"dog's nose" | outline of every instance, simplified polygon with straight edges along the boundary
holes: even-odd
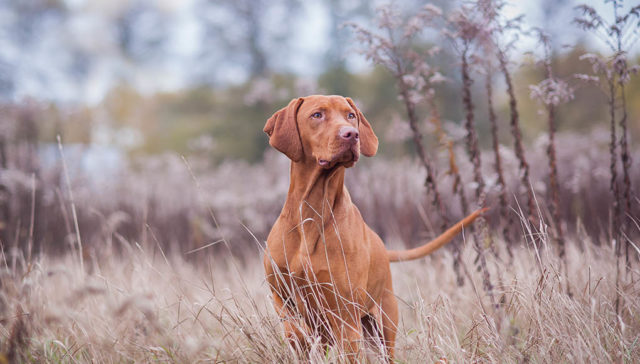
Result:
[[[349,126],[345,126],[339,129],[339,136],[344,139],[350,141],[357,141],[359,137],[359,134],[357,129],[353,127]]]

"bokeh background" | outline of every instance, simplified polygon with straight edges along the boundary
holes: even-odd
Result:
[[[150,243],[171,250],[208,252],[218,249],[214,242],[225,240],[235,252],[257,251],[280,209],[288,185],[288,160],[270,149],[262,128],[267,118],[294,97],[310,94],[338,94],[352,97],[371,122],[381,141],[379,155],[349,171],[349,185],[368,222],[387,240],[412,244],[439,231],[439,223],[423,185],[424,172],[417,161],[404,106],[391,73],[366,59],[364,46],[345,23],[352,22],[375,31],[378,1],[348,0],[301,1],[297,0],[148,0],[5,0],[0,3],[0,239],[7,254],[15,259],[38,252],[65,252],[82,240],[87,258],[103,247],[128,242]],[[511,1],[501,11],[505,17],[524,16],[517,40],[509,54],[525,148],[532,169],[532,187],[540,201],[541,214],[547,217],[548,174],[546,155],[548,128],[543,107],[530,97],[531,87],[547,77],[539,61],[544,50],[531,30],[539,26],[549,34],[554,72],[573,88],[573,98],[557,108],[558,147],[562,223],[570,231],[585,230],[596,236],[609,235],[610,212],[607,97],[599,87],[580,81],[572,75],[593,73],[591,64],[580,56],[586,53],[611,54],[606,43],[596,33],[583,30],[574,23],[578,2],[567,0]],[[437,46],[442,50],[428,61],[446,80],[435,87],[435,99],[446,131],[454,144],[465,188],[472,203],[473,182],[464,147],[462,84],[459,58],[452,40],[443,34],[444,24],[436,22],[414,39],[416,48]],[[496,76],[494,102],[500,125],[499,133],[512,213],[516,214],[525,189],[518,183],[519,173],[508,124],[509,108],[504,82]],[[477,131],[490,192],[495,185],[482,70],[472,69]],[[434,160],[444,199],[455,199],[447,170],[448,154],[437,141],[426,104],[418,112],[426,149]],[[640,78],[632,77],[626,88],[630,147],[632,152],[632,185],[639,192],[637,139],[640,135]],[[423,8],[427,1],[396,0],[391,3],[401,20]],[[446,19],[463,1],[434,1]],[[586,1],[605,16],[613,17],[610,3]],[[628,51],[628,63],[639,64],[638,44]],[[451,219],[462,214],[456,202],[447,213]],[[627,11],[635,4],[627,2],[620,12]]]

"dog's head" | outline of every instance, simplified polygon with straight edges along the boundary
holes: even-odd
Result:
[[[352,167],[358,160],[361,154],[371,157],[376,154],[378,146],[378,140],[369,123],[351,99],[340,96],[332,96],[315,95],[306,97],[294,99],[284,108],[276,112],[272,117],[268,119],[263,130],[269,135],[269,144],[286,155],[294,162],[305,163],[314,163],[323,168],[329,169],[337,165]]]

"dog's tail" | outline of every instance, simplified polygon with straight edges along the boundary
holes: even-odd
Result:
[[[387,254],[390,262],[397,262],[417,259],[428,255],[451,241],[455,236],[461,232],[463,228],[468,226],[478,217],[483,213],[489,209],[487,208],[482,208],[472,213],[463,219],[436,238],[428,243],[419,247],[407,250],[397,251],[388,250]]]

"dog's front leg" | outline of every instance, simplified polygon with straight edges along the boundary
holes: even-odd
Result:
[[[272,291],[274,302],[274,307],[282,322],[284,331],[284,336],[287,341],[292,347],[295,350],[300,353],[302,358],[307,358],[310,348],[306,338],[311,335],[311,331],[304,321],[290,312],[279,295],[278,292],[272,289]]]
[[[342,316],[334,315],[329,320],[337,347],[344,356],[351,362],[360,362],[363,358],[360,344],[362,340],[362,328],[360,320],[355,318],[359,317],[353,314],[346,317]]]
[[[396,335],[398,320],[398,307],[397,300],[393,292],[390,281],[389,282],[387,288],[382,299],[381,308],[381,317],[383,332],[383,337],[387,360],[391,363],[393,362]]]

